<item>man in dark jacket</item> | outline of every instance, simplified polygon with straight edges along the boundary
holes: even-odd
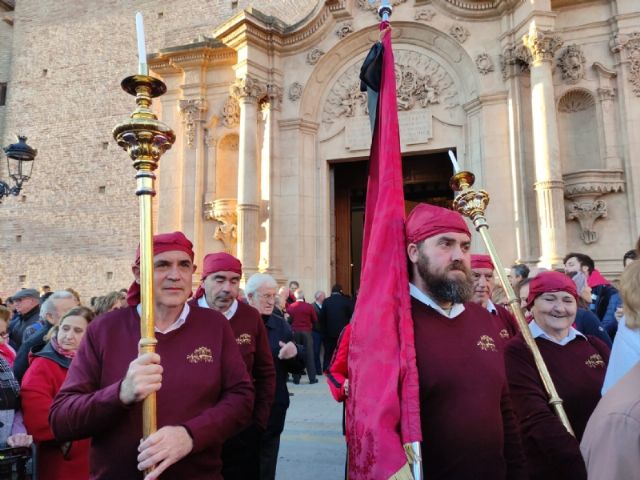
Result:
[[[279,315],[274,312],[275,300],[277,289],[277,282],[268,274],[257,273],[250,277],[245,287],[245,292],[248,302],[259,311],[265,324],[268,334],[271,351],[276,371],[276,384],[275,399],[272,406],[266,430],[262,436],[260,448],[260,480],[275,480],[278,454],[281,434],[284,428],[286,413],[290,403],[287,381],[288,374],[301,374],[304,370],[303,352],[299,351],[293,341],[293,335],[289,324]]]
[[[40,307],[39,299],[40,295],[36,289],[22,289],[12,296],[13,305],[17,314],[11,321],[9,326],[10,340],[10,345],[17,351],[22,344],[24,332],[27,327],[38,321],[39,317]]]
[[[354,308],[351,298],[343,294],[342,288],[340,284],[335,284],[332,288],[330,296],[324,300],[319,322],[324,332],[324,337],[325,351],[323,365],[323,371],[328,368],[339,337],[342,330],[350,321]]]

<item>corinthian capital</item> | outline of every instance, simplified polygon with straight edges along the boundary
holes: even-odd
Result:
[[[529,34],[523,36],[523,42],[531,54],[531,59],[533,64],[538,64],[545,61],[552,62],[555,52],[562,46],[563,42],[560,37],[560,36],[550,31],[544,31],[535,29],[531,29]]]
[[[264,84],[254,77],[248,75],[244,77],[236,80],[230,87],[230,95],[239,100],[242,99],[250,100],[256,102],[267,92]]]

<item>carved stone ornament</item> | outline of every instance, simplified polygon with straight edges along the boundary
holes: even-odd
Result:
[[[314,65],[319,61],[321,57],[325,52],[317,48],[313,48],[312,50],[307,53],[306,60],[309,65]]]
[[[244,77],[236,80],[230,87],[230,95],[239,100],[242,99],[248,99],[257,102],[265,93],[265,86],[257,79],[248,75]]]
[[[517,45],[510,45],[505,47],[500,57],[501,69],[503,80],[507,80],[509,77],[529,72],[529,66],[531,59],[531,55],[528,49],[524,45],[521,44]]]
[[[636,96],[640,97],[640,31],[628,34],[617,34],[610,43],[612,53],[626,53],[626,60],[628,61],[629,77],[629,81],[631,82],[633,91]]]
[[[490,56],[486,53],[482,53],[477,56],[475,60],[476,65],[478,70],[480,74],[485,75],[496,70]]]
[[[454,38],[460,43],[464,43],[470,34],[469,30],[461,24],[455,24],[450,27],[449,31],[450,35]]]
[[[567,219],[578,221],[581,229],[580,237],[587,245],[598,241],[598,234],[593,227],[597,219],[607,217],[607,206],[604,200],[598,199],[605,194],[624,192],[623,170],[601,170],[595,169],[574,172],[563,175],[565,197],[571,201],[567,208]]]
[[[237,99],[233,97],[228,97],[224,104],[222,109],[223,125],[228,128],[233,128],[239,124],[240,116],[240,107]]]
[[[225,252],[234,255],[236,254],[237,236],[237,200],[233,198],[228,198],[224,199],[217,199],[213,202],[209,202],[205,203],[205,218],[208,220],[213,220],[219,223],[214,233],[214,238],[223,243]]]
[[[188,148],[193,148],[196,135],[197,123],[202,120],[202,112],[207,111],[207,104],[206,100],[201,98],[202,99],[179,100],[179,109],[183,116],[183,121],[186,129],[184,130],[186,142]]]
[[[585,69],[586,59],[582,51],[578,45],[573,44],[566,47],[558,59],[558,65],[562,73],[562,78],[566,83],[573,84],[578,83],[585,75]]]
[[[266,89],[266,94],[268,98],[271,105],[272,109],[279,109],[282,102],[283,94],[283,89],[279,86],[275,84],[267,84]]]
[[[607,216],[607,208],[606,203],[602,200],[597,200],[592,202],[577,202],[569,205],[567,214],[568,220],[578,220],[581,229],[580,238],[587,244],[595,243],[598,239],[598,234],[594,229],[594,223],[599,218]]]
[[[414,20],[419,21],[424,21],[429,22],[433,19],[436,14],[437,13],[433,10],[429,8],[427,8],[417,9],[414,15]]]
[[[303,85],[298,82],[293,82],[290,86],[288,90],[288,97],[291,101],[295,102],[299,100],[301,98],[303,91]]]
[[[558,49],[560,49],[563,43],[560,36],[550,31],[532,30],[531,32],[523,37],[523,43],[530,51],[533,63],[537,64],[546,61],[552,61],[554,56]]]
[[[339,25],[335,32],[338,37],[342,39],[354,31],[352,22],[344,22]]]
[[[586,110],[595,105],[595,101],[593,95],[587,91],[578,89],[579,90],[571,90],[563,95],[558,103],[558,111],[564,113],[574,113]]]
[[[407,111],[416,108],[426,108],[433,105],[442,105],[447,109],[452,109],[459,105],[458,93],[452,78],[445,68],[434,59],[423,54],[414,51],[398,49],[395,53],[395,60],[396,92],[399,111]],[[367,94],[360,91],[359,73],[362,61],[356,62],[337,79],[331,88],[323,110],[322,123],[331,124],[342,117],[354,117],[368,114],[367,109]]]

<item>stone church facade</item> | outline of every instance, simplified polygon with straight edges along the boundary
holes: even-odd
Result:
[[[111,128],[133,110],[134,100],[119,89],[119,81],[136,70],[133,2],[144,15],[151,73],[166,82],[168,92],[154,101],[154,110],[177,134],[176,144],[160,159],[155,206],[156,231],[183,230],[195,243],[197,264],[207,252],[226,250],[240,257],[247,273],[269,271],[281,282],[298,279],[308,295],[339,280],[350,291],[357,288],[363,203],[370,133],[366,95],[359,90],[358,72],[364,57],[379,35],[375,8],[366,0],[332,0],[239,2],[206,0],[119,2],[20,1],[0,3],[0,38],[12,38],[12,47],[0,44],[0,82],[8,84],[5,105],[0,107],[0,133],[4,145],[12,142],[12,132],[22,133],[39,152],[32,177],[19,197],[5,198],[0,206],[1,292],[48,283],[55,288],[75,287],[84,295],[96,295],[128,284],[138,225],[133,168],[110,136]],[[634,245],[640,228],[640,136],[640,8],[634,0],[393,0],[392,24],[407,210],[417,201],[450,204],[448,148],[454,150],[462,167],[475,173],[477,187],[487,190],[492,198],[487,213],[492,235],[505,264],[517,260],[545,266],[557,265],[568,250],[589,253],[606,276],[615,277],[621,271],[623,253]],[[474,239],[474,249],[484,251],[480,239]]]

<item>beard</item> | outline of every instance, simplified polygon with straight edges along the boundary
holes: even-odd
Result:
[[[422,279],[429,293],[437,303],[465,303],[471,300],[473,293],[473,283],[470,269],[462,262],[458,260],[453,262],[447,267],[443,273],[439,273],[433,272],[430,268],[428,257],[420,252],[417,265],[418,273]],[[447,277],[448,272],[456,270],[464,273],[465,279],[451,279]]]

